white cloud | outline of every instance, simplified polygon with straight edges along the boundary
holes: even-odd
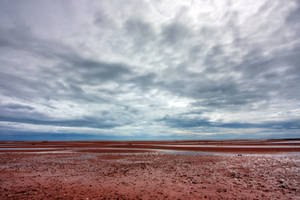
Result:
[[[79,125],[94,129],[99,122],[99,127],[111,127],[111,132],[131,135],[138,134],[168,135],[173,133],[218,134],[224,131],[229,134],[235,132],[246,135],[256,131],[266,135],[266,130],[245,128],[245,131],[238,128],[227,131],[217,126],[210,130],[195,130],[190,127],[173,127],[160,120],[167,116],[177,117],[190,120],[205,119],[211,123],[260,123],[297,121],[299,117],[299,62],[299,22],[291,20],[298,16],[299,5],[297,1],[264,0],[260,1],[168,1],[148,1],[132,0],[124,2],[120,0],[91,2],[79,1],[70,2],[60,1],[43,2],[30,1],[16,5],[8,2],[0,3],[0,60],[2,64],[0,68],[0,107],[2,123],[27,121],[28,125],[47,132],[54,127],[60,130],[85,131]],[[63,128],[60,123],[67,120],[77,123],[74,127]],[[32,120],[42,120],[39,125],[32,125]],[[57,121],[47,128],[47,120]],[[15,129],[31,129],[19,124]]]

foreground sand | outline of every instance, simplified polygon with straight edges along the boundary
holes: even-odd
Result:
[[[119,150],[98,153],[95,149],[83,151],[48,151],[26,152],[22,148],[22,152],[8,152],[4,150],[0,154],[0,199],[133,199],[264,199],[300,199],[300,152],[285,152],[252,154],[238,153],[219,153],[210,155],[195,153],[190,154],[165,153],[142,151],[137,153],[136,150],[123,152]]]

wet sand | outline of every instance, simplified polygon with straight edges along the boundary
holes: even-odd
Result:
[[[300,199],[300,145],[299,140],[264,140],[256,141],[237,140],[231,141],[143,141],[89,142],[85,141],[75,142],[0,142],[0,199]]]

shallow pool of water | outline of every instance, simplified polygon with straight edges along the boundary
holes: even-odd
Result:
[[[11,151],[16,150],[53,150],[58,148],[1,148],[0,146],[0,151],[3,150],[13,150]]]
[[[299,147],[300,149],[300,145],[152,145],[150,146],[155,146],[172,147],[211,147],[216,148],[214,147],[221,148],[292,148]]]

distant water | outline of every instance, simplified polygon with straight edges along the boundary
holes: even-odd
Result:
[[[279,141],[277,142],[270,142],[273,143],[300,143],[300,141]]]
[[[11,151],[16,150],[53,150],[58,148],[1,148],[0,146],[0,151],[3,150],[13,150]]]

